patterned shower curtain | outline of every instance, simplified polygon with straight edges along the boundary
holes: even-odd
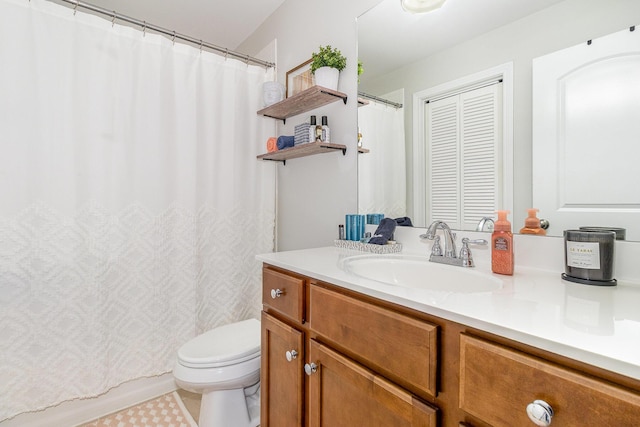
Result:
[[[219,56],[151,34],[43,0],[0,0],[0,421],[26,411],[35,411],[66,400],[96,396],[125,381],[170,372],[178,346],[197,334],[218,325],[260,315],[260,266],[254,255],[273,249],[275,214],[275,178],[273,165],[255,160],[273,129],[273,122],[255,115],[261,104],[261,83],[272,78],[272,71]]]

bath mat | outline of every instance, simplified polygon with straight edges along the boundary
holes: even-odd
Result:
[[[104,417],[90,423],[84,424],[79,427],[197,427],[197,423],[193,419],[185,407],[179,395],[175,391],[173,392]]]

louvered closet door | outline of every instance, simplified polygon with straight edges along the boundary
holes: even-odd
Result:
[[[431,102],[426,110],[427,118],[427,152],[428,160],[427,187],[428,191],[427,202],[427,217],[430,223],[435,220],[443,220],[452,227],[459,228],[460,223],[458,214],[460,210],[460,159],[459,148],[460,132],[459,95]]]
[[[474,229],[481,218],[485,216],[494,217],[497,209],[502,208],[501,185],[500,179],[502,172],[500,147],[502,146],[501,135],[501,83],[461,94],[461,173],[461,213],[462,229]]]
[[[500,178],[502,169],[501,154],[501,84],[495,84],[429,103],[427,110],[428,162],[429,169],[427,186],[430,190],[427,205],[429,220],[444,220],[452,227],[465,230],[474,229],[480,219],[485,216],[495,217],[495,211],[500,208],[502,199]]]

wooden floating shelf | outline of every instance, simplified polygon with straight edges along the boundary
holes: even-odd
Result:
[[[276,161],[281,161],[286,165],[286,160],[320,154],[334,152],[338,150],[342,151],[343,155],[346,153],[346,146],[341,144],[318,142],[306,143],[296,146],[260,155],[258,155],[256,159]]]
[[[316,85],[284,100],[259,110],[257,114],[276,119],[281,120],[286,123],[286,118],[294,116],[337,101],[342,99],[345,105],[347,101],[347,94],[322,87]]]

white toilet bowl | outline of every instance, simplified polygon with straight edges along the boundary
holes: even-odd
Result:
[[[259,397],[260,387],[260,342],[261,336],[260,323],[256,318],[219,327],[198,336],[184,344],[178,351],[173,373],[176,383],[180,388],[193,392],[202,394],[202,399],[198,427],[257,427],[260,422],[260,401]]]

